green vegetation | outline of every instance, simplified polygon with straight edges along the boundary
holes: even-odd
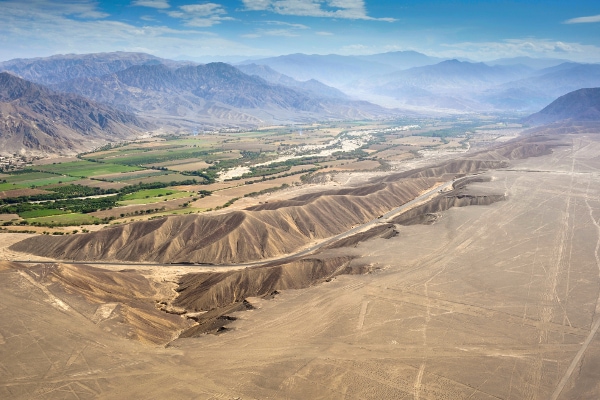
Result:
[[[458,123],[446,128],[436,129],[418,133],[414,133],[414,136],[433,137],[437,137],[443,139],[447,137],[461,137],[467,134],[467,132],[472,131],[476,128],[482,124],[469,122],[470,123]]]
[[[121,201],[119,201],[119,205],[145,204],[158,202],[193,196],[193,194],[187,192],[163,189],[149,189],[139,191],[123,196]]]
[[[25,219],[44,217],[69,213],[69,212],[64,210],[58,209],[52,209],[40,208],[42,209],[37,209],[28,211],[24,211],[19,214],[19,216]]]
[[[191,148],[182,147],[184,148],[175,148],[167,150],[162,149],[157,151],[150,151],[148,150],[132,154],[123,150],[109,158],[107,157],[101,157],[95,158],[91,155],[86,156],[85,159],[105,163],[105,165],[137,166],[142,165],[150,165],[164,162],[189,158],[197,158],[200,160],[204,160],[214,152],[212,151],[203,150],[191,147]]]
[[[123,200],[127,200],[142,199],[152,197],[157,197],[168,196],[173,194],[178,191],[164,189],[160,188],[156,189],[151,189],[141,190],[127,195],[123,197]]]
[[[24,170],[11,172],[9,176],[3,179],[8,183],[18,183],[35,180],[49,178],[53,178],[54,176],[53,174],[41,172],[32,172],[29,168]]]
[[[36,166],[35,169],[39,171],[48,172],[55,174],[66,175],[76,177],[86,178],[94,176],[104,175],[129,172],[140,170],[142,168],[123,165],[93,162],[83,160],[57,164],[52,164],[40,166]]]
[[[88,213],[110,208],[115,206],[119,196],[117,194],[112,196],[96,198],[78,199],[68,199],[37,203],[22,202],[5,206],[0,209],[0,213],[9,214],[17,214],[21,215],[25,212],[37,211],[46,209],[57,210],[62,210],[65,212],[73,212]]]
[[[137,180],[151,177],[167,175],[171,172],[168,171],[158,170],[147,170],[142,173],[123,173],[113,177],[105,177],[102,179],[111,182],[125,182],[131,180]]]
[[[65,213],[67,214],[56,215],[30,219],[27,221],[30,225],[51,226],[70,226],[77,225],[92,224],[100,222],[100,219],[99,219],[87,214],[75,213]]]
[[[32,172],[31,168],[17,173],[12,173],[0,182],[0,191],[8,190],[39,187],[56,184],[61,184],[65,182],[73,181],[79,179],[78,177],[60,176],[54,174],[42,172]]]

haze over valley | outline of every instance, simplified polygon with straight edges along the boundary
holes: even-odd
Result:
[[[292,0],[189,2],[184,0],[68,1],[41,0],[27,4],[13,0],[0,0],[0,274],[0,399],[107,399],[140,398],[209,399],[597,399],[600,395],[600,174],[600,11],[596,4],[459,2],[384,3],[372,1]]]

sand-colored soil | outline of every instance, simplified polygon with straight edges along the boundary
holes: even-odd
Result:
[[[48,194],[49,192],[45,190],[39,189],[32,189],[26,188],[28,189],[17,189],[2,191],[0,191],[0,199],[10,198],[11,197],[30,196],[42,194]]]
[[[438,182],[451,180],[461,175],[479,173],[486,170],[504,168],[509,165],[508,160],[519,159],[549,153],[551,147],[544,138],[534,138],[504,145],[496,149],[422,168],[389,175],[359,186],[346,189],[336,189],[295,197],[289,200],[271,202],[223,214],[173,216],[111,227],[84,236],[32,238],[12,246],[14,250],[28,252],[61,260],[104,260],[211,263],[217,264],[245,262],[270,258],[294,252],[313,241],[337,235],[356,225],[365,223],[411,200]]]
[[[479,177],[423,207],[421,212],[436,216],[429,224],[400,225],[397,220],[383,221],[380,228],[285,265],[220,273],[195,271],[181,278],[176,304],[201,321],[205,307],[235,305],[206,319],[218,336],[185,329],[190,334],[163,347],[150,344],[157,332],[176,332],[175,325],[190,319],[144,312],[147,303],[159,297],[171,301],[173,296],[148,274],[134,271],[109,274],[83,267],[31,268],[4,262],[0,266],[0,398],[55,398],[392,399],[592,399],[600,397],[600,340],[598,336],[600,301],[600,135],[585,134],[556,137],[551,141],[535,141],[475,155],[456,164],[396,173],[378,181],[381,186],[407,179],[447,178],[459,164],[462,172],[479,172]],[[331,197],[332,188],[325,193],[309,192],[292,200],[309,204]],[[289,197],[286,204],[262,204],[246,213],[272,213],[290,208]],[[354,275],[332,273],[338,270],[362,272]],[[124,296],[121,286],[135,295]],[[367,184],[359,187],[372,194]],[[10,241],[17,237],[0,235]]]

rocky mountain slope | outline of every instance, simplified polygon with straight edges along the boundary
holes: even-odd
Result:
[[[100,76],[124,70],[135,65],[152,65],[157,64],[174,65],[183,65],[184,63],[163,59],[144,53],[118,52],[110,53],[72,54],[30,59],[14,59],[0,63],[0,71],[6,71],[29,81],[45,85],[55,84],[74,79]]]
[[[391,111],[369,103],[316,96],[310,92],[270,83],[256,76],[249,76],[232,66],[224,63],[211,63],[203,65],[174,68],[161,64],[133,66],[125,70],[103,76],[75,79],[53,86],[57,90],[78,94],[106,104],[116,105],[162,121],[168,120],[183,123],[217,125],[237,124],[250,126],[265,123],[354,118],[371,118],[390,115]]]
[[[108,141],[130,138],[146,129],[151,128],[150,124],[133,115],[94,102],[80,96],[57,93],[45,87],[25,80],[5,72],[0,74],[0,152],[4,154],[23,153],[54,153],[71,154],[96,147]]]
[[[589,122],[593,121],[600,122],[600,88],[587,88],[574,91],[558,98],[542,110],[532,115],[525,119],[525,123],[533,125],[542,125],[567,120],[581,122]]]
[[[339,90],[313,79],[305,81],[299,81],[288,76],[280,73],[265,65],[251,64],[239,65],[235,67],[241,71],[248,75],[252,75],[260,77],[268,82],[294,88],[301,91],[305,92],[314,96],[344,99],[348,99],[349,97]]]

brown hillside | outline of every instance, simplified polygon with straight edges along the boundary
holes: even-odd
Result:
[[[52,263],[41,263],[31,267],[15,262],[1,261],[0,266],[1,273],[16,272],[26,279],[34,288],[42,291],[46,297],[64,312],[71,314],[79,314],[92,322],[99,328],[115,335],[153,345],[164,345],[178,336],[180,332],[190,327],[192,322],[177,315],[167,313],[158,309],[155,302],[169,300],[154,287],[153,283],[136,271],[108,271],[90,266]]]
[[[175,216],[111,227],[90,234],[61,237],[40,236],[27,239],[12,246],[13,250],[60,259],[85,260],[109,260],[214,263],[238,263],[274,257],[291,253],[314,240],[330,237],[345,231],[354,225],[364,223],[411,200],[439,181],[446,181],[462,175],[508,166],[508,160],[546,154],[551,150],[551,144],[545,143],[543,138],[528,138],[508,143],[491,151],[476,153],[464,159],[454,160],[438,165],[391,175],[377,182],[357,188],[324,191],[320,193],[301,196],[288,200],[265,204],[222,215],[197,215]]]
[[[58,259],[89,260],[101,259],[106,260],[217,263],[236,263],[272,257],[292,252],[313,240],[329,237],[340,233],[359,223],[364,223],[387,211],[412,199],[435,183],[435,179],[418,178],[370,186],[370,190],[328,192],[317,197],[300,197],[289,202],[275,203],[266,209],[258,207],[221,215],[197,215],[175,216],[111,227],[90,234],[61,237],[40,236],[15,244],[14,250],[46,255]]]
[[[0,76],[0,154],[26,153],[69,154],[91,149],[106,142],[133,137],[147,129],[152,128],[150,124],[134,116],[105,105],[99,104],[79,96],[55,92],[45,87],[3,72]]]

